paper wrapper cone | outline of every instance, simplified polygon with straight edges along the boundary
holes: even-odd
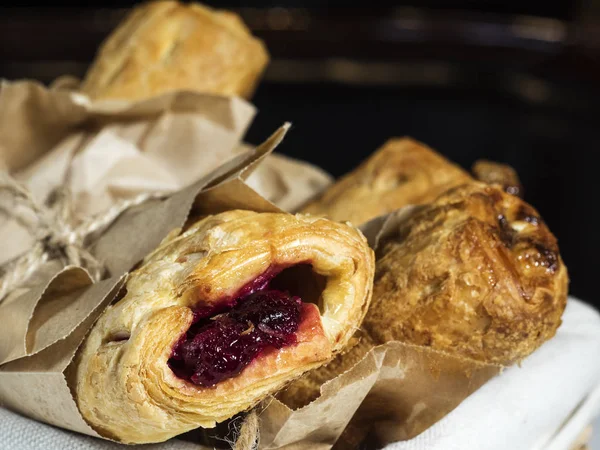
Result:
[[[69,386],[69,368],[76,351],[93,323],[118,293],[127,272],[174,230],[182,227],[191,211],[215,212],[239,207],[259,211],[280,211],[276,206],[267,201],[245,184],[243,180],[273,149],[282,139],[289,126],[284,126],[262,145],[255,150],[240,155],[190,186],[163,199],[150,201],[122,213],[106,232],[99,237],[92,250],[95,256],[104,262],[110,277],[94,284],[85,270],[77,267],[62,268],[52,263],[45,265],[28,285],[10,294],[0,305],[0,316],[9,319],[0,330],[0,402],[11,409],[38,420],[89,435],[100,437],[84,420],[78,411]]]
[[[322,192],[333,182],[333,177],[321,169],[311,164],[276,153],[269,155],[246,180],[247,184],[263,196],[283,210],[291,212],[298,211],[303,205]],[[244,147],[248,149],[249,145]]]

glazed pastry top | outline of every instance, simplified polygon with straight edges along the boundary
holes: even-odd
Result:
[[[268,54],[262,42],[254,37],[239,17],[233,13],[214,9],[198,4],[185,4],[174,1],[156,1],[140,5],[124,20],[102,45],[82,84],[81,90],[94,99],[117,99],[138,100],[172,90],[185,89],[199,92],[232,96],[250,97],[268,61]]]

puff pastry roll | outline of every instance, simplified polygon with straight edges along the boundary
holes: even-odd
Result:
[[[361,233],[350,226],[312,217],[236,210],[206,217],[178,236],[166,240],[129,276],[124,296],[103,313],[80,348],[76,362],[74,393],[80,411],[91,426],[103,435],[127,443],[159,442],[200,426],[209,428],[251,407],[305,372],[323,364],[344,349],[364,317],[370,301],[375,257]]]
[[[349,221],[357,225],[410,204],[420,204],[429,202],[448,189],[472,180],[469,174],[425,145],[410,138],[394,138],[389,141],[353,171],[328,188],[320,198],[304,207],[302,212],[317,215],[321,215],[337,221]]]
[[[208,93],[250,98],[268,61],[268,54],[262,42],[253,36],[239,17],[234,13],[217,10],[198,4],[184,4],[173,1],[155,1],[136,7],[132,12],[103,43],[82,84],[81,90],[94,99],[117,99],[138,100],[172,90],[185,89]]]
[[[360,343],[325,367],[318,369],[292,385],[282,396],[283,401],[293,406],[305,404],[316,396],[322,383],[350,368],[373,346],[394,340],[430,347],[479,361],[507,365],[520,361],[553,336],[560,324],[567,298],[568,276],[556,240],[535,209],[517,197],[508,194],[498,187],[475,182],[449,190],[433,202],[419,207],[390,234],[378,247],[372,304],[363,323]]]

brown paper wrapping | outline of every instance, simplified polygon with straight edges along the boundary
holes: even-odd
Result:
[[[231,161],[189,187],[160,200],[155,200],[125,211],[99,239],[93,248],[94,255],[105,262],[111,277],[94,284],[82,269],[70,266],[49,277],[52,268],[44,267],[44,277],[10,295],[0,306],[0,316],[6,317],[7,311],[20,327],[1,327],[0,334],[3,352],[0,356],[0,400],[5,406],[30,417],[65,428],[98,437],[97,433],[87,425],[78,411],[67,382],[69,365],[86,333],[103,310],[113,299],[122,285],[125,273],[154,248],[173,230],[183,225],[191,209],[197,207],[224,210],[234,208],[241,202],[246,208],[261,211],[280,211],[277,207],[261,197],[243,182],[242,178],[280,142],[289,126],[284,126],[262,145],[249,153],[239,155]],[[40,283],[48,278],[50,282],[46,285]]]
[[[0,83],[0,159],[16,179],[24,183],[39,203],[44,203],[52,189],[63,184],[69,187],[77,216],[86,217],[103,212],[120,200],[131,199],[143,192],[164,193],[174,192],[198,180],[239,154],[240,141],[255,113],[255,108],[244,100],[189,92],[174,92],[134,103],[122,101],[90,102],[87,97],[65,88],[68,84],[63,80],[60,88],[48,89],[37,83],[25,81]],[[0,214],[0,235],[13,237],[6,243],[0,258],[0,265],[12,259],[31,246],[33,240],[29,233],[13,221],[6,221]]]
[[[176,150],[205,148],[205,157],[196,162],[201,171],[180,176],[202,178],[160,200],[152,200],[124,212],[93,244],[92,253],[107,266],[109,277],[95,284],[85,270],[77,267],[61,267],[55,260],[45,264],[21,287],[11,293],[0,305],[0,316],[9,326],[0,327],[0,403],[32,418],[93,436],[99,436],[84,420],[77,409],[68,384],[69,364],[89,328],[118,293],[127,272],[173,230],[182,226],[189,214],[214,213],[236,207],[271,212],[280,210],[270,200],[292,211],[332,181],[324,172],[282,157],[268,157],[288,129],[283,127],[258,149],[241,148],[238,142],[254,110],[242,101],[187,93],[176,93],[133,104],[92,104],[68,91],[48,90],[34,83],[3,84],[0,99],[0,153],[5,165],[27,183],[40,202],[52,186],[70,182],[81,215],[102,210],[107,205],[134,192],[176,189],[163,172],[150,170],[140,162],[148,148],[163,157],[164,167],[181,168],[179,158],[197,158]],[[362,437],[368,430],[384,442],[412,437],[437,421],[500,370],[496,367],[462,359],[420,347],[392,342],[372,349],[356,366],[322,386],[320,398],[295,412],[274,398],[266,399],[260,410],[260,447],[264,449],[329,449],[348,425]],[[31,245],[31,237],[15,223],[0,216],[0,238],[4,244],[11,240],[11,257],[18,256]],[[384,218],[375,219],[362,227],[372,246],[412,210],[408,208]],[[96,164],[102,164],[103,151],[116,163],[104,175],[90,182]],[[0,193],[0,205],[10,208],[9,199]]]
[[[333,181],[333,177],[321,169],[305,162],[293,159],[284,155],[273,153],[266,158],[245,181],[249,186],[283,210],[293,212],[297,211],[306,203],[327,188]]]
[[[1,82],[0,87],[0,168],[4,166],[20,181],[24,183],[39,202],[43,203],[54,187],[64,185],[70,188],[76,214],[83,217],[101,213],[120,200],[131,199],[144,192],[171,193],[190,185],[237,155],[247,153],[254,148],[240,142],[255,113],[255,108],[244,100],[184,91],[174,92],[139,102],[113,101],[92,102],[76,91],[80,81],[69,76],[56,80],[50,90],[35,82]],[[280,155],[272,155],[253,173],[249,173],[247,182],[264,197],[284,210],[293,211],[332,182],[331,176],[311,165]],[[12,221],[6,221],[0,213],[0,236],[13,236],[8,242],[3,242],[3,250],[0,255],[0,266],[16,257],[32,245],[33,239],[25,229]],[[4,194],[0,191],[0,205]]]

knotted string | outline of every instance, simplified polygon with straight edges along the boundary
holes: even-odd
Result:
[[[237,435],[235,442],[232,446],[233,450],[257,450],[259,447],[260,434],[259,433],[259,421],[258,414],[254,408],[245,418]]]
[[[8,192],[14,198],[14,205],[10,208],[4,208],[4,213],[25,228],[35,240],[33,246],[23,254],[4,266],[0,275],[0,303],[13,290],[21,285],[43,264],[51,260],[59,260],[63,266],[75,265],[86,269],[94,281],[99,281],[105,273],[105,267],[86,248],[86,241],[89,236],[104,231],[127,209],[141,204],[151,198],[159,198],[162,194],[144,193],[129,200],[119,201],[104,213],[79,221],[76,216],[72,207],[72,198],[67,187],[61,186],[54,190],[43,205],[36,201],[29,190],[17,182],[6,171],[0,171],[0,189]]]

